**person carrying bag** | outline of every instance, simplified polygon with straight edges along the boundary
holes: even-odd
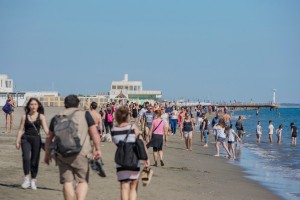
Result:
[[[141,164],[139,160],[148,158],[147,151],[143,142],[140,138],[138,128],[135,124],[131,125],[129,122],[130,117],[128,107],[122,106],[116,110],[115,115],[116,125],[112,129],[111,133],[113,143],[115,143],[117,147],[115,155],[116,169],[117,178],[120,183],[121,195],[121,199],[136,199],[137,195],[137,190],[138,180],[140,176],[140,170]],[[149,158],[144,163],[145,168],[150,166]],[[130,187],[130,190],[126,189]]]

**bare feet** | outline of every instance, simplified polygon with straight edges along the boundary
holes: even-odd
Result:
[[[215,154],[214,157],[219,157],[219,154]]]
[[[208,144],[204,144],[206,145],[203,145],[203,147],[208,147]]]

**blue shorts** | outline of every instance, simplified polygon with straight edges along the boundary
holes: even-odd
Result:
[[[226,138],[220,137],[218,137],[217,140],[218,142],[222,142],[221,143],[226,141]]]

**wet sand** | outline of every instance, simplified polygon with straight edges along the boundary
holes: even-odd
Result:
[[[140,182],[138,192],[138,199],[150,200],[154,199],[181,200],[216,199],[220,200],[231,199],[257,200],[264,199],[282,199],[252,180],[247,179],[241,169],[227,162],[226,158],[222,156],[218,158],[213,157],[215,150],[212,143],[207,149],[200,145],[200,139],[198,134],[194,135],[193,146],[193,151],[186,151],[184,143],[178,135],[173,136],[169,136],[169,146],[164,148],[164,157],[165,167],[152,167],[154,170],[154,175],[151,182],[147,187],[143,187]],[[43,163],[44,152],[41,152],[41,157],[39,171],[37,179],[38,190],[21,189],[20,185],[23,180],[23,176],[21,151],[15,149],[15,139],[23,108],[17,108],[14,114],[15,118],[13,133],[5,134],[5,125],[4,114],[2,113],[0,119],[0,188],[0,199],[21,200],[34,200],[63,199],[62,191],[62,187],[59,183],[58,172],[57,166],[52,162],[49,167]],[[104,166],[107,176],[106,178],[102,178],[92,171],[90,174],[89,190],[87,199],[91,200],[98,199],[119,199],[120,194],[119,184],[116,179],[115,170],[115,166],[113,158],[116,147],[113,143],[102,143],[102,150]],[[45,108],[48,125],[50,120],[61,108]],[[152,151],[150,148],[151,158],[153,164]]]

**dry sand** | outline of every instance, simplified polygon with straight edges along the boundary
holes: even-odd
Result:
[[[212,144],[207,148],[201,147],[200,142],[199,135],[195,135],[193,143],[193,152],[186,151],[183,143],[178,134],[175,136],[169,136],[169,146],[164,149],[164,157],[165,167],[152,167],[154,170],[154,175],[151,182],[147,187],[143,187],[141,182],[138,189],[138,199],[151,200],[155,199],[178,200],[219,199],[217,200],[230,199],[258,200],[263,199],[282,199],[268,190],[264,188],[257,183],[246,178],[241,169],[228,163],[225,157],[221,157],[217,158],[213,157],[215,150]],[[52,163],[47,167],[43,162],[44,152],[41,153],[41,157],[37,183],[38,189],[36,191],[29,189],[25,190],[20,188],[23,178],[21,151],[15,150],[15,139],[18,126],[23,109],[18,107],[15,112],[14,132],[10,134],[1,133],[4,131],[5,121],[2,113],[0,120],[0,132],[0,199],[19,200],[36,200],[63,199],[61,188],[58,176],[58,168]],[[102,143],[102,150],[104,165],[107,177],[103,178],[91,171],[90,177],[89,190],[87,199],[91,200],[97,199],[101,200],[108,199],[119,199],[119,184],[116,179],[113,157],[115,150],[114,144],[110,143]],[[49,125],[49,120],[62,108],[46,108],[46,115]],[[153,163],[152,154],[151,161]]]

